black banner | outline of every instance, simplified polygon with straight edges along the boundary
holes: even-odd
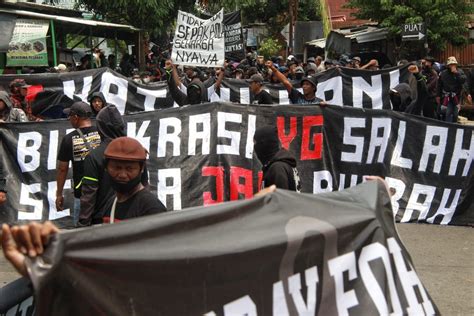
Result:
[[[30,281],[27,279],[22,277],[0,288],[0,316],[29,316],[34,315],[34,307],[33,288]]]
[[[225,54],[227,59],[239,62],[245,58],[243,34],[242,30],[241,19],[241,14],[240,10],[230,13],[224,15],[224,22],[225,44]]]
[[[42,257],[27,261],[38,300],[36,308],[36,315],[250,315],[385,315],[392,314],[434,315],[440,313],[416,273],[409,256],[395,230],[388,194],[382,182],[373,181],[342,192],[314,195],[278,190],[270,195],[249,200],[140,218],[117,224],[65,232],[55,238]]]
[[[36,90],[43,90],[36,97],[32,104],[34,114],[39,114],[49,117],[62,114],[62,108],[70,106],[74,100],[82,100],[87,103],[87,96],[94,92],[102,92],[107,102],[116,105],[120,112],[124,114],[174,107],[174,102],[168,90],[166,81],[149,85],[138,84],[107,68],[101,68],[93,70],[58,74],[10,75],[0,76],[0,89],[8,90],[8,84],[16,78],[23,78],[28,84],[36,86]],[[317,96],[331,104],[373,109],[392,109],[388,92],[399,83],[409,81],[407,67],[375,71],[371,71],[342,68],[332,69],[317,75],[318,87]],[[210,102],[227,101],[245,104],[250,104],[253,100],[248,84],[245,80],[225,79],[219,91],[215,92],[213,87],[209,88],[208,94]],[[265,84],[264,89],[270,92],[276,104],[289,104],[288,93],[282,84]],[[294,82],[295,87],[299,87],[299,82]]]
[[[474,222],[474,207],[472,202],[474,142],[473,127],[450,124],[395,112],[332,106],[322,108],[315,106],[253,106],[224,103],[211,103],[123,116],[127,123],[127,135],[139,140],[150,151],[148,166],[151,188],[170,210],[174,210],[251,197],[258,189],[260,180],[260,164],[253,155],[253,136],[256,128],[265,125],[277,125],[282,146],[292,151],[297,159],[303,192],[316,193],[340,190],[364,181],[363,175],[382,175],[395,191],[392,200],[396,219],[403,222],[420,222],[465,225]],[[55,210],[56,172],[56,157],[60,140],[71,128],[65,119],[38,123],[0,124],[1,158],[7,172],[8,203],[1,215],[0,221],[11,223],[24,220],[58,220],[60,225],[69,223],[69,209],[72,205],[72,189],[68,197],[64,213]],[[66,181],[66,189],[70,189],[72,182]]]

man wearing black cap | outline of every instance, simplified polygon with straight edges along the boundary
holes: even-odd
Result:
[[[80,209],[81,183],[83,175],[83,161],[92,149],[99,146],[101,140],[96,127],[91,125],[91,119],[92,111],[90,105],[82,101],[76,102],[69,108],[64,110],[72,126],[76,130],[63,137],[58,153],[57,176],[56,207],[58,211],[62,211],[64,202],[63,191],[69,167],[69,161],[72,161],[73,170],[74,202],[74,209],[73,213],[74,225],[76,225],[78,220]]]
[[[264,79],[262,75],[258,74],[253,74],[249,80],[248,79],[250,86],[250,90],[253,94],[254,96],[252,104],[273,104],[273,100],[271,96],[267,91],[263,90],[263,83]]]
[[[301,86],[304,92],[302,93],[295,89],[290,81],[275,67],[271,61],[267,61],[266,65],[275,74],[278,79],[286,88],[288,92],[290,100],[292,104],[312,104],[323,105],[325,104],[323,100],[317,97],[316,98],[317,82],[314,77],[306,77],[301,80]]]
[[[274,185],[278,188],[296,191],[300,191],[301,186],[298,171],[296,168],[297,163],[295,158],[290,152],[283,148],[282,149],[278,134],[277,128],[273,126],[265,126],[257,129],[254,135],[254,150],[258,158],[262,164],[263,178],[262,188],[265,188]]]

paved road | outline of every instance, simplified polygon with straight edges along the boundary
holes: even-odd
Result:
[[[443,315],[474,315],[474,228],[415,224],[397,224],[399,233],[413,260],[418,274],[440,311]]]
[[[474,315],[474,228],[415,224],[398,224],[397,227],[404,243],[411,255],[418,273],[440,311],[444,315]],[[1,286],[19,277],[0,255],[0,282]]]

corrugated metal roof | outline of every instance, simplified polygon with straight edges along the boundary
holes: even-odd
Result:
[[[358,43],[363,43],[376,41],[385,39],[389,31],[385,28],[379,28],[370,26],[366,26],[366,27],[354,29],[338,29],[330,31],[340,34],[345,37]],[[315,46],[325,48],[326,42],[326,38],[317,39],[307,42],[306,44],[311,46]]]
[[[27,16],[33,18],[61,21],[65,23],[78,24],[86,25],[88,26],[107,27],[119,29],[123,31],[127,31],[134,32],[141,30],[132,26],[105,22],[92,20],[88,20],[77,18],[71,17],[59,16],[47,14],[28,11],[5,8],[0,8],[0,12],[3,12],[13,14],[20,16]]]
[[[326,39],[324,38],[319,38],[321,39],[317,39],[307,42],[306,45],[314,46],[319,47],[324,49],[326,44]]]
[[[362,43],[376,41],[385,39],[388,33],[388,29],[384,28],[380,28],[371,26],[366,27],[353,29],[337,29],[332,31],[339,33],[352,40],[354,40],[358,43]]]

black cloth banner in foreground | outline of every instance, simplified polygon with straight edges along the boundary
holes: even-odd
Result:
[[[22,277],[0,288],[0,316],[29,316],[34,315],[34,306],[33,289],[30,280]]]
[[[388,194],[383,184],[376,180],[344,191],[318,195],[304,194],[281,190],[263,197],[208,207],[141,218],[118,224],[66,232],[57,236],[42,257],[28,262],[37,298],[36,315],[42,315],[248,315],[386,315],[390,314],[431,315],[440,313],[416,273],[410,258],[395,230]]]
[[[14,78],[23,78],[29,84],[39,86],[43,91],[38,94],[32,105],[33,113],[51,117],[52,113],[62,114],[62,108],[71,106],[73,99],[86,101],[89,93],[101,91],[108,102],[117,106],[121,113],[131,113],[173,107],[174,102],[168,90],[166,82],[144,85],[138,84],[107,68],[59,74],[7,75],[0,76],[0,89],[8,90],[8,85]],[[408,82],[409,74],[406,67],[376,71],[372,71],[343,68],[329,70],[317,75],[318,87],[317,96],[333,105],[342,105],[372,109],[391,109],[389,90],[401,82]],[[220,90],[216,93],[208,92],[209,101],[228,101],[245,104],[253,103],[253,96],[250,92],[248,83],[244,80],[230,79],[225,79]],[[266,84],[264,88],[270,92],[276,104],[289,104],[288,91],[280,84]],[[295,87],[299,87],[299,82],[295,82]]]
[[[314,193],[341,190],[364,181],[363,175],[382,175],[395,191],[392,200],[396,219],[403,222],[423,222],[439,224],[469,225],[474,222],[473,188],[474,128],[388,111],[329,106],[322,108],[315,106],[253,106],[225,103],[211,103],[198,105],[125,115],[128,135],[138,139],[149,151],[148,169],[151,189],[169,210],[174,210],[251,197],[258,190],[261,177],[260,164],[253,154],[253,137],[256,127],[277,124],[282,145],[292,151],[297,159],[303,192]],[[8,201],[0,215],[0,222],[14,222],[26,220],[57,220],[60,226],[70,223],[69,209],[72,205],[72,190],[66,190],[66,211],[59,212],[55,209],[56,175],[56,161],[58,145],[71,126],[65,119],[35,123],[20,123],[0,124],[1,157],[7,176]],[[71,181],[67,180],[66,189],[71,189]]]

